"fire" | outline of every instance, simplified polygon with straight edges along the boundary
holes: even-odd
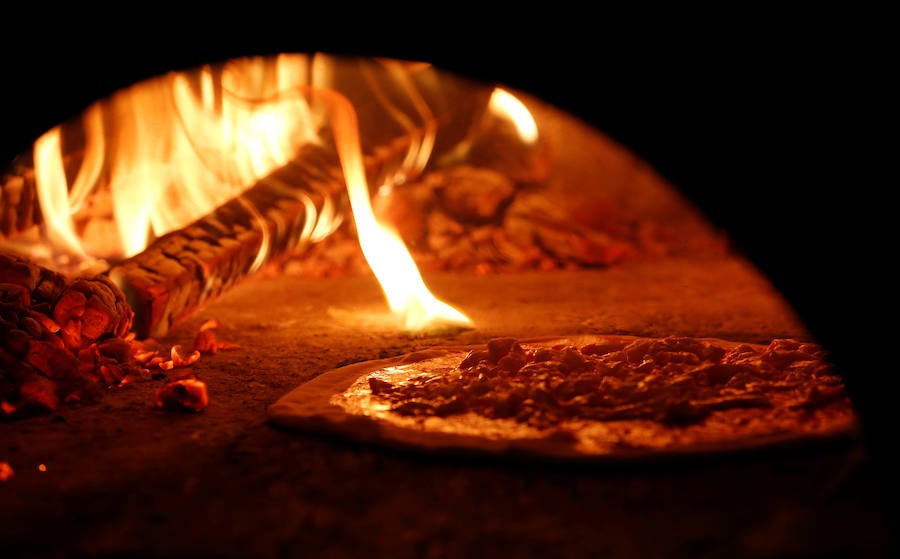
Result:
[[[368,263],[382,286],[392,311],[403,319],[406,330],[419,331],[447,326],[472,326],[472,321],[458,310],[434,297],[428,289],[412,257],[397,232],[390,227],[378,223],[374,216],[364,177],[348,181],[354,218],[359,235],[360,244]]]
[[[287,94],[303,84],[303,57],[285,55],[276,59],[274,72],[264,59],[252,58],[233,61],[217,72],[207,65],[193,73],[176,72],[129,87],[89,107],[81,121],[84,143],[77,175],[69,182],[66,170],[73,156],[64,149],[62,124],[48,131],[35,143],[35,177],[50,244],[85,267],[94,257],[114,261],[142,252],[153,239],[187,225],[244,192],[253,183],[289,161],[303,145],[315,141],[318,123],[302,94]],[[265,258],[266,244],[260,248],[260,260]]]
[[[492,112],[496,115],[502,115],[511,121],[516,128],[520,138],[524,142],[528,144],[533,144],[537,142],[538,138],[538,130],[536,122],[528,109],[519,99],[509,92],[499,87],[494,89],[489,102],[489,106]]]
[[[47,234],[51,243],[65,247],[80,258],[88,258],[75,231],[69,207],[68,187],[61,157],[61,138],[60,127],[55,127],[37,140],[34,147],[34,156],[38,185],[38,197],[47,222]]]
[[[79,119],[54,127],[34,143],[34,182],[42,217],[42,239],[32,245],[31,254],[46,253],[53,267],[79,270],[108,268],[146,251],[157,238],[191,226],[228,203],[243,205],[260,236],[254,260],[241,274],[257,271],[272,255],[274,242],[291,249],[328,237],[345,219],[337,201],[320,182],[342,181],[364,256],[384,291],[390,308],[409,330],[418,331],[444,326],[471,326],[471,320],[460,311],[437,299],[428,288],[398,232],[376,219],[371,199],[373,192],[385,193],[455,154],[466,154],[488,121],[510,123],[522,146],[537,143],[537,127],[527,108],[512,93],[500,88],[464,88],[454,82],[446,90],[428,63],[375,59],[362,63],[321,55],[286,54],[275,57],[251,57],[169,74],[129,87],[87,108]],[[307,148],[336,160],[333,166],[300,186],[270,182],[271,189],[301,202],[302,226],[293,231],[294,220],[271,214],[280,206],[261,208],[247,198],[249,191],[279,170],[296,163]],[[231,278],[205,277],[210,286]],[[451,131],[441,138],[438,129]]]
[[[363,163],[356,113],[352,106],[344,97],[328,92],[319,92],[327,103],[344,173],[360,245],[366,259],[386,295],[391,310],[403,320],[406,330],[421,331],[446,327],[463,327],[472,325],[472,321],[458,310],[436,298],[427,287],[411,255],[397,232],[376,220],[371,201],[371,195]]]

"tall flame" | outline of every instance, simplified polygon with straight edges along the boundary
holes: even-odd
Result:
[[[364,167],[355,110],[347,99],[330,91],[319,91],[325,101],[340,157],[361,248],[368,263],[382,287],[392,311],[403,319],[406,330],[419,331],[449,327],[467,327],[473,324],[470,318],[448,304],[437,299],[427,287],[411,255],[397,232],[376,220],[371,202],[371,196]]]
[[[34,143],[34,158],[38,183],[43,187],[38,189],[38,197],[46,219],[48,240],[52,243],[65,247],[80,257],[86,256],[72,222],[69,201],[69,190],[67,185],[64,166],[60,157],[61,130],[58,125],[46,133]]]

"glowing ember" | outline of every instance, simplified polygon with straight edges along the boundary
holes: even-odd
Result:
[[[215,332],[219,327],[219,321],[212,319],[205,322],[200,328],[194,340],[194,350],[204,354],[214,354],[220,351],[238,349],[239,345],[231,342],[219,341]]]
[[[14,475],[14,471],[12,467],[6,462],[0,462],[0,482],[4,482],[10,480]]]
[[[208,406],[209,400],[205,383],[195,378],[185,378],[177,380],[168,383],[157,392],[157,407],[164,410],[173,411],[201,412]]]
[[[184,350],[180,343],[172,346],[170,351],[171,359],[160,363],[159,367],[165,370],[170,370],[177,367],[188,367],[200,359],[200,352],[195,350],[186,355],[184,354]]]
[[[3,317],[0,321],[0,419],[13,418],[56,409],[60,404],[92,397],[103,387],[119,386],[127,377],[140,374],[140,368],[131,353],[129,330],[132,316],[123,296],[108,279],[102,276],[76,278],[69,281],[61,275],[20,258],[0,254],[0,305],[3,309]]]

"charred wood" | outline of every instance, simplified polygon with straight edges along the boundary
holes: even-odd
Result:
[[[105,387],[120,384],[129,375],[141,373],[142,369],[134,359],[129,342],[133,313],[122,292],[105,276],[78,277],[71,280],[56,272],[16,255],[0,253],[0,418],[13,418],[54,410],[63,402],[94,397]]]
[[[243,193],[188,226],[159,237],[140,253],[112,267],[108,275],[124,291],[135,314],[133,329],[138,339],[163,337],[170,328],[260,269],[261,265],[297,251],[332,232],[350,212],[343,176],[337,155],[317,146],[305,146],[294,160],[259,181]],[[377,155],[366,158],[367,171],[372,182],[379,180],[392,168],[391,163],[405,154],[409,139],[401,138],[394,143],[382,146]]]
[[[261,250],[270,256],[291,249],[295,243],[309,241],[308,231],[339,197],[343,188],[342,182],[318,164],[305,160],[301,163],[290,164],[276,171],[237,197],[188,226],[169,233],[155,240],[142,252],[112,267],[108,274],[122,289],[135,313],[133,329],[139,339],[164,336],[170,327],[229,289],[258,268]]]

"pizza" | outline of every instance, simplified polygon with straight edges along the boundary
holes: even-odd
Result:
[[[716,453],[853,437],[858,433],[858,418],[843,383],[820,344],[779,337],[766,344],[681,336],[576,335],[533,339],[498,337],[479,345],[434,347],[395,357],[351,364],[328,371],[291,391],[269,407],[268,418],[274,425],[316,433],[326,433],[357,442],[373,443],[429,452],[469,453],[572,460],[613,460]]]

